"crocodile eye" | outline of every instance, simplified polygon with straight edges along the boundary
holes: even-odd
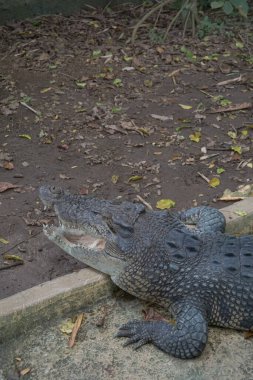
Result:
[[[58,195],[62,193],[62,189],[59,187],[54,186],[50,186],[50,189],[51,193]]]

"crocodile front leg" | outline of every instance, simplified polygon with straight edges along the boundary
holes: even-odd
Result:
[[[218,210],[214,208],[207,206],[198,206],[179,212],[179,217],[182,222],[186,224],[195,225],[196,227],[196,232],[201,234],[204,233],[225,232],[226,220],[223,214]]]
[[[189,359],[199,356],[202,352],[207,342],[208,333],[207,322],[205,318],[205,313],[199,308],[190,304],[185,303],[181,304],[178,304],[174,310],[177,323],[173,325],[163,321],[145,321],[133,320],[120,327],[116,337],[127,337],[129,338],[124,345],[134,344],[134,348],[136,349],[149,342],[151,342],[160,349],[176,357],[183,359]]]

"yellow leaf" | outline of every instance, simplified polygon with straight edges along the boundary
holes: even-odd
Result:
[[[24,138],[30,140],[33,138],[29,135],[27,134],[20,134],[19,137]]]
[[[242,216],[246,216],[247,214],[247,212],[246,211],[238,210],[233,212],[235,213],[235,214],[242,217]]]
[[[8,244],[9,242],[9,241],[1,237],[0,238],[0,243],[4,244]]]
[[[22,261],[21,262],[25,261],[21,258],[21,257],[17,255],[5,254],[4,257],[5,260]]]
[[[150,87],[150,89],[153,85],[153,81],[148,79],[146,79],[145,81],[144,79],[144,84],[146,87]]]
[[[192,133],[194,134],[189,135],[190,140],[198,143],[200,141],[201,137],[201,132],[195,131],[197,132]]]
[[[71,319],[68,319],[64,321],[59,327],[61,332],[66,333],[64,334],[70,335],[72,332],[73,328],[75,324]]]
[[[248,131],[249,130],[245,129],[241,131],[242,136],[246,137],[247,135],[248,137]]]
[[[128,182],[132,182],[141,180],[143,177],[138,175],[133,176],[129,177]]]
[[[242,147],[240,146],[232,146],[231,149],[235,152],[239,154],[242,154]]]
[[[250,168],[253,168],[253,163],[248,163],[246,166]]]
[[[161,209],[167,209],[171,208],[175,206],[175,202],[173,200],[169,199],[163,199],[159,200],[156,204],[156,208]]]
[[[48,92],[53,88],[49,87],[47,88],[45,88],[40,91],[40,93],[44,94],[44,93]]]
[[[210,179],[209,182],[210,187],[213,187],[214,188],[220,185],[220,179],[216,177],[214,177]]]
[[[180,104],[178,105],[183,109],[187,110],[192,109],[192,106],[188,105]]]
[[[237,135],[237,133],[232,131],[228,131],[228,133],[227,133],[229,137],[233,138],[231,139],[236,139]]]
[[[113,184],[116,184],[118,182],[119,176],[117,175],[112,175],[111,180]]]

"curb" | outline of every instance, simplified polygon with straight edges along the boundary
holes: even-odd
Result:
[[[6,298],[0,300],[0,343],[12,337],[23,334],[37,324],[75,311],[81,308],[111,294],[113,285],[108,276],[102,274],[92,269],[83,269],[78,272],[66,275],[44,283]],[[221,209],[226,218],[227,222],[226,233],[238,235],[253,233],[253,197],[251,197]],[[237,211],[246,213],[245,217],[238,215]]]

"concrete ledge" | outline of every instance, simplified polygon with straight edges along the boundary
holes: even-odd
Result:
[[[220,210],[224,215],[226,219],[227,223],[226,232],[227,233],[235,235],[249,234],[253,234],[253,197],[249,197],[241,201],[234,203],[231,205],[221,209]],[[237,213],[244,212],[247,214],[245,216],[241,216]]]
[[[11,296],[0,301],[0,343],[9,338],[25,333],[38,323],[42,321],[46,321],[57,316],[67,315],[70,311],[72,312],[86,305],[91,304],[103,297],[107,296],[111,293],[113,285],[108,276],[99,273],[91,269],[83,269],[78,272],[63,276],[39,285]]]
[[[22,334],[29,330],[35,325],[43,321],[46,321],[57,316],[67,315],[69,312],[73,312],[83,307],[111,294],[113,285],[108,276],[99,273],[91,269],[83,269],[78,272],[63,276],[34,287],[4,299],[0,300],[0,343],[8,338]],[[227,221],[227,233],[239,235],[253,233],[253,196],[222,209]],[[248,215],[242,216],[236,214],[237,211],[244,211]]]

